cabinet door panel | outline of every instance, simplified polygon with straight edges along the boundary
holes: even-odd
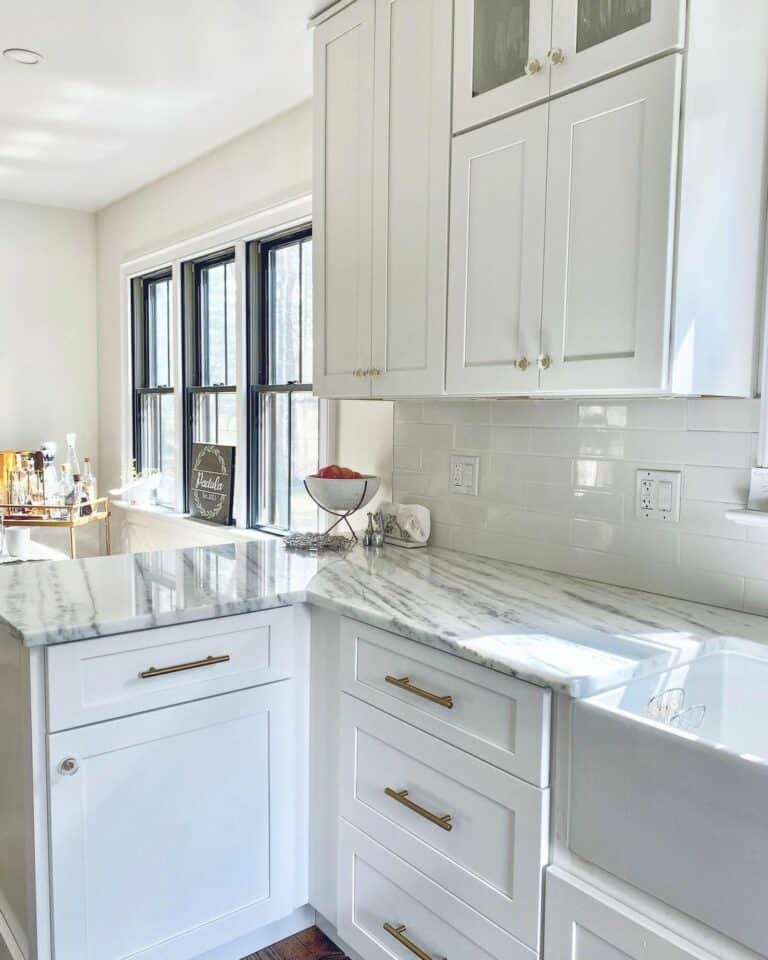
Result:
[[[551,0],[455,0],[454,81],[454,132],[460,131],[544,99],[549,95],[549,66],[547,58],[551,34]]]
[[[294,904],[295,859],[302,856],[292,843],[292,761],[295,745],[291,721],[292,683],[284,682],[49,736],[50,775],[51,862],[54,936],[57,960],[116,960],[139,953],[147,960],[182,960],[222,944],[290,912]],[[59,763],[70,756],[78,765],[74,772],[63,772]]]
[[[374,183],[373,368],[382,372],[373,378],[373,394],[388,396],[442,393],[446,302],[450,137],[451,19],[442,0],[376,0],[376,50]]]
[[[669,329],[681,57],[674,55],[553,101],[550,107],[550,127],[542,348],[551,358],[551,366],[541,371],[541,390],[661,389],[665,384]]]
[[[551,76],[552,93],[561,92],[669,50],[683,48],[685,35],[685,0],[554,0],[552,35],[552,49],[563,55],[554,59]]]
[[[371,236],[374,0],[358,0],[320,25],[315,30],[315,69],[314,248],[314,388],[317,395],[342,396],[369,396],[370,378],[354,374],[370,367],[371,305]]]
[[[446,387],[448,393],[489,394],[527,393],[537,387],[535,358],[539,348],[544,240],[548,106],[543,105],[456,138],[453,147],[447,365]]]
[[[546,877],[546,911],[544,960],[667,960],[716,960],[713,955],[693,945],[598,890],[592,888],[582,881],[550,867]]]

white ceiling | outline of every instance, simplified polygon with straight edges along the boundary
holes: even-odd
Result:
[[[307,17],[329,4],[326,0],[81,0],[5,0],[0,21],[0,48],[27,47],[45,54],[44,63],[26,67],[0,56],[0,198],[94,210],[103,206],[174,169],[311,96],[311,32],[306,29]]]

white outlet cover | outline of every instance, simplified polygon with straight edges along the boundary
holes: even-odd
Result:
[[[448,481],[450,493],[472,496],[478,496],[479,484],[479,456],[452,454],[450,460]]]
[[[655,520],[670,523],[679,523],[681,492],[681,471],[674,471],[639,469],[636,475],[635,509],[637,517],[643,520]]]

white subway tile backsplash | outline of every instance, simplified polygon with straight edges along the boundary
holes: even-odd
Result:
[[[638,399],[634,400],[599,402],[583,402],[578,405],[578,425],[584,427],[600,427],[632,429],[679,430],[686,427],[686,401],[678,399]]]
[[[417,446],[399,446],[395,445],[394,450],[393,464],[396,471],[417,471],[421,469],[421,449]]]
[[[757,401],[707,399],[640,399],[601,401],[526,401],[408,401],[396,403],[394,490],[396,498],[422,503],[432,511],[434,544],[663,594],[768,614],[768,531],[747,530],[724,519],[726,510],[745,506],[757,426]],[[637,469],[677,469],[684,473],[680,522],[670,525],[637,519],[634,500]],[[461,497],[448,491],[449,454],[455,450],[480,454],[479,498]]]
[[[759,401],[755,399],[717,398],[697,398],[688,400],[688,430],[727,431],[756,433],[759,428]]]
[[[746,469],[729,469],[720,467],[688,466],[684,468],[683,485],[683,495],[686,499],[697,500],[719,501],[725,503],[738,503],[746,507],[749,487],[750,471]]]

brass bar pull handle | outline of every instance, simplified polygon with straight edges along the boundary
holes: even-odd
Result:
[[[452,696],[448,695],[443,696],[437,695],[412,685],[408,677],[397,678],[387,674],[385,681],[390,684],[448,709],[452,709],[454,705]]]
[[[384,790],[386,795],[435,825],[448,832],[453,829],[451,815],[446,814],[441,816],[433,813],[409,799],[409,795],[407,790],[396,791],[389,787]]]
[[[407,928],[405,925],[394,926],[386,921],[383,926],[384,930],[396,940],[404,946],[420,960],[438,960],[419,947],[404,935]],[[441,960],[448,960],[444,956]]]
[[[210,666],[223,663],[230,661],[230,655],[223,655],[219,656],[210,656],[201,660],[159,668],[152,667],[139,673],[139,678],[144,679]]]

